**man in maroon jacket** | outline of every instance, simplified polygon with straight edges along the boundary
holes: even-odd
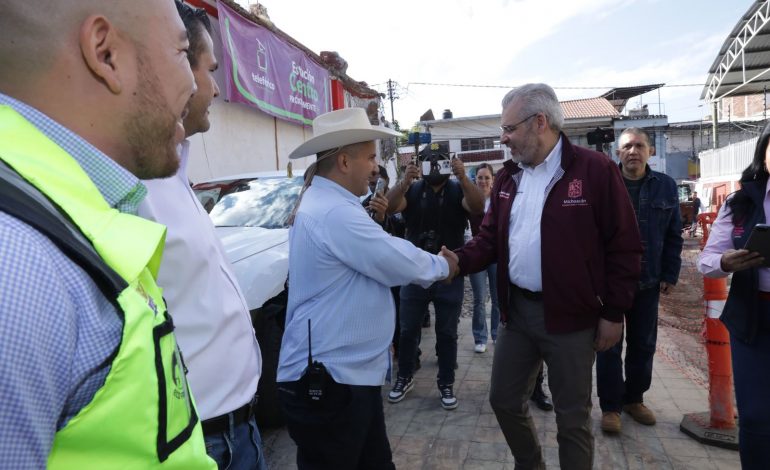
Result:
[[[630,308],[640,271],[641,243],[634,212],[617,166],[606,155],[572,145],[561,131],[564,117],[554,90],[546,84],[528,84],[510,91],[503,100],[501,143],[509,147],[514,160],[505,162],[494,183],[489,208],[478,234],[458,251],[460,274],[476,273],[492,262],[498,262],[498,293],[502,324],[496,345],[491,380],[490,403],[516,461],[517,468],[544,468],[542,452],[527,404],[543,360],[547,364],[557,423],[560,461],[562,469],[591,469],[593,460],[593,439],[590,419],[593,364],[596,352],[608,349],[620,339],[624,311]]]

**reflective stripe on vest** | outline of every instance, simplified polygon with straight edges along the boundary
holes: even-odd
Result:
[[[170,317],[166,312],[161,290],[155,283],[166,229],[161,225],[112,209],[105,201],[95,186],[75,160],[9,107],[0,105],[0,159],[60,207],[90,242],[103,261],[129,284],[117,297],[124,323],[122,339],[104,383],[90,402],[56,434],[48,461],[48,468],[143,468],[215,469],[216,465],[206,454],[201,428],[185,376]]]

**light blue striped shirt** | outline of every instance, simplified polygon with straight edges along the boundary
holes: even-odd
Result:
[[[48,238],[15,218],[0,211],[0,468],[18,469],[45,468],[55,433],[92,400],[95,393],[102,385],[110,368],[105,363],[120,342],[123,325],[115,309],[85,272],[60,251]],[[124,212],[135,213],[146,191],[137,178],[83,139],[37,110],[13,98],[0,94],[0,106],[10,106],[74,158],[91,179],[109,204]]]
[[[383,384],[390,366],[389,348],[395,327],[395,309],[390,287],[415,283],[426,287],[448,275],[447,260],[418,249],[412,243],[389,235],[369,217],[358,198],[340,185],[317,175],[304,196],[290,232],[289,291],[286,324],[280,355],[277,381],[282,382],[299,380],[308,364],[308,318],[312,323],[312,359],[322,362],[336,382],[345,384],[378,386]]]

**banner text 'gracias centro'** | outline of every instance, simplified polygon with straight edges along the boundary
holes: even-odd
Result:
[[[308,57],[304,52],[280,39],[270,31],[243,18],[223,3],[218,2],[219,22],[223,45],[223,64],[226,68],[226,100],[254,106],[267,113],[285,120],[310,125],[315,117],[330,110],[329,87],[329,76],[326,70]]]

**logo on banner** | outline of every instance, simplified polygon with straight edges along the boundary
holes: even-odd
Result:
[[[268,89],[271,91],[275,91],[276,86],[268,77],[268,62],[267,49],[258,38],[256,39],[257,45],[256,57],[257,61],[257,66],[261,73],[261,74],[252,72],[252,80],[257,84],[264,88]]]
[[[267,62],[266,47],[257,39],[258,48],[257,51],[257,62],[259,69],[266,74],[268,70],[267,66]]]

